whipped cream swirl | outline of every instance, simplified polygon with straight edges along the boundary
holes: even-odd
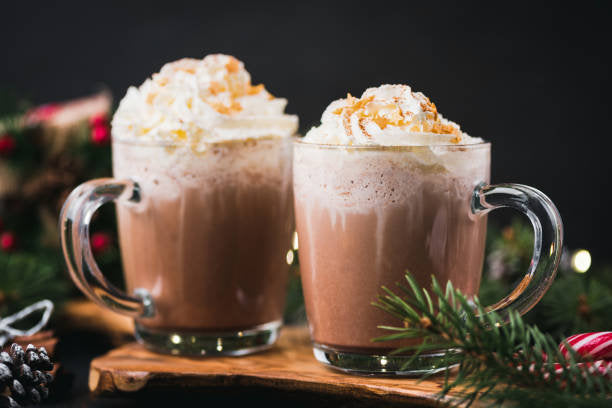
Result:
[[[452,145],[480,143],[483,139],[472,137],[461,131],[459,125],[444,118],[439,114],[435,105],[426,96],[419,92],[413,92],[408,85],[382,85],[376,88],[368,88],[359,99],[348,94],[347,98],[333,101],[323,113],[320,126],[312,128],[302,140],[306,142],[339,145],[372,145],[395,146],[437,145]]]
[[[246,71],[242,62],[231,56],[214,53],[201,60],[187,58],[165,64],[160,71],[147,80],[139,87],[130,87],[118,108],[112,121],[113,138],[119,140],[163,142],[189,145],[196,151],[204,151],[209,143],[271,137],[289,137],[296,132],[298,125],[298,116],[283,113],[287,103],[285,98],[274,98],[262,84],[252,86],[250,74]]]

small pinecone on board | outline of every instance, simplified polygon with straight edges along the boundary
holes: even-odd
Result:
[[[30,343],[25,350],[17,343],[12,343],[9,352],[0,352],[0,407],[18,407],[25,405],[37,404],[48,397],[49,393],[48,385],[53,381],[53,376],[49,373],[54,367],[44,347],[37,348]]]

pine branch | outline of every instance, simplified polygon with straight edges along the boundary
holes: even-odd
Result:
[[[517,312],[509,313],[509,324],[503,324],[500,316],[494,312],[486,312],[477,297],[470,301],[449,283],[443,291],[434,276],[430,292],[419,287],[413,277],[407,272],[406,279],[408,287],[398,285],[405,296],[401,297],[383,286],[384,292],[373,305],[397,317],[403,324],[397,327],[379,326],[394,333],[373,340],[376,341],[422,338],[423,344],[399,348],[395,353],[413,352],[415,357],[428,350],[447,350],[445,354],[434,363],[434,368],[447,367],[452,364],[457,366],[456,377],[446,376],[441,398],[453,390],[458,396],[455,403],[471,405],[476,399],[485,399],[494,404],[500,404],[505,401],[512,401],[539,406],[551,406],[549,401],[555,401],[561,406],[596,406],[609,405],[611,401],[607,398],[612,392],[612,382],[607,377],[590,373],[584,364],[591,362],[578,355],[569,347],[570,353],[566,358],[560,351],[555,340],[549,335],[541,332],[536,326],[527,324]]]
[[[50,251],[42,254],[18,253],[12,254],[0,253],[0,317],[17,311],[39,300],[46,298],[56,302],[65,299],[70,289],[68,282],[64,279],[59,257]]]

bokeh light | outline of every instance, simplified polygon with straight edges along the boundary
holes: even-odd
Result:
[[[293,250],[298,250],[298,236],[297,232],[294,232],[293,237]]]
[[[577,251],[572,255],[571,262],[571,266],[573,270],[579,273],[583,273],[587,272],[591,265],[592,260],[589,251],[585,250],[586,249],[582,249]]]

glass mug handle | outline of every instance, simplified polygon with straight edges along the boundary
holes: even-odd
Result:
[[[471,202],[471,212],[476,215],[483,215],[494,209],[505,207],[517,209],[528,217],[534,229],[534,246],[532,259],[525,275],[509,295],[493,305],[488,307],[487,311],[495,311],[507,322],[509,309],[517,310],[521,315],[529,311],[542,297],[554,280],[560,260],[562,251],[563,229],[561,217],[555,206],[549,198],[538,190],[528,186],[513,183],[505,184],[487,185],[483,183],[477,186],[474,191]]]
[[[90,242],[89,229],[92,216],[98,208],[109,201],[113,201],[139,203],[141,198],[138,184],[130,180],[119,180],[108,178],[101,178],[88,181],[80,185],[72,191],[64,204],[60,214],[59,225],[61,249],[71,277],[80,290],[96,303],[118,313],[132,317],[153,317],[154,309],[152,299],[149,293],[143,289],[136,289],[133,297],[116,287],[104,277],[94,258]]]

